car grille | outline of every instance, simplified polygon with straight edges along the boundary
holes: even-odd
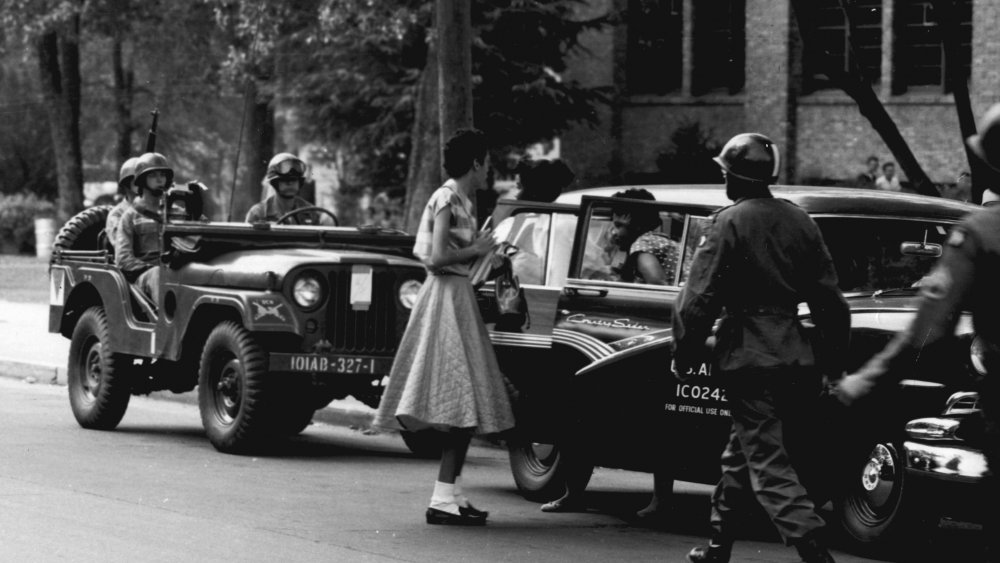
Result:
[[[330,272],[329,278],[330,296],[327,323],[327,338],[337,352],[365,354],[393,354],[396,349],[401,318],[407,317],[397,313],[397,294],[396,274],[393,270],[374,268],[372,283],[372,303],[367,311],[352,309],[350,301],[351,279],[351,268],[347,267]]]

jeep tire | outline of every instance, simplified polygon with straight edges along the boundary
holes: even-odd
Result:
[[[512,473],[519,492],[527,499],[539,502],[546,502],[557,499],[564,495],[567,489],[567,483],[572,481],[580,484],[581,489],[585,488],[593,472],[594,465],[577,462],[570,463],[561,452],[558,444],[534,443],[520,437],[511,440],[508,445],[509,458]]]
[[[129,375],[131,371],[132,357],[114,353],[111,345],[108,319],[102,307],[91,307],[82,314],[74,328],[70,345],[67,380],[67,385],[72,412],[80,426],[88,429],[111,430],[117,426],[125,414],[131,395]]]
[[[277,401],[269,387],[266,354],[249,331],[233,321],[223,321],[210,332],[203,349],[199,369],[198,399],[203,426],[212,445],[220,452],[242,454],[255,452],[262,448],[277,429],[271,426],[277,419]]]
[[[54,248],[62,250],[101,250],[100,235],[104,230],[109,213],[112,207],[108,205],[101,205],[88,208],[75,215],[66,222],[57,233],[53,244]]]

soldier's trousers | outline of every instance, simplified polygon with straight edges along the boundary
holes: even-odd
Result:
[[[732,419],[730,439],[721,459],[722,475],[714,493],[711,523],[720,538],[733,538],[732,523],[737,516],[736,512],[752,508],[747,503],[755,501],[764,509],[787,545],[825,525],[792,465],[786,444],[790,428],[801,430],[815,425],[810,416],[819,394],[821,379],[813,370],[798,368],[743,370],[723,375]]]

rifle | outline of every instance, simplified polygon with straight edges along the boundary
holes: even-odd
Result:
[[[152,123],[147,135],[145,152],[148,153],[155,152],[158,118],[159,113],[157,109],[150,112],[152,116]]]

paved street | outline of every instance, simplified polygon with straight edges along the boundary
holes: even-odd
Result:
[[[671,533],[630,526],[622,517],[647,500],[651,477],[630,472],[598,470],[587,494],[595,509],[585,514],[544,514],[515,492],[503,450],[473,447],[466,474],[472,499],[493,513],[486,529],[467,529],[429,526],[421,521],[437,462],[413,458],[395,435],[370,436],[344,427],[314,425],[282,451],[268,457],[239,457],[216,453],[204,438],[194,406],[135,397],[117,432],[88,431],[78,428],[68,408],[64,388],[0,377],[0,402],[4,431],[0,436],[0,561],[528,561],[682,561],[684,552],[703,540],[708,499],[707,487],[680,486]],[[737,546],[735,561],[796,561],[795,555],[762,532]],[[837,561],[866,561],[841,554]]]

